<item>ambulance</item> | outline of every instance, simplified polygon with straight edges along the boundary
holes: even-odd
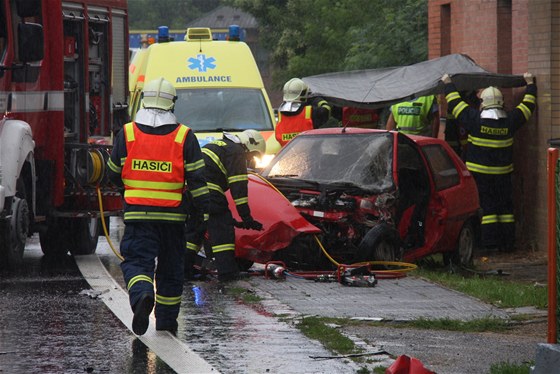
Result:
[[[161,76],[173,84],[177,92],[177,99],[174,112],[179,122],[187,125],[193,130],[202,146],[216,139],[220,139],[224,131],[238,133],[248,129],[258,130],[266,140],[266,155],[257,161],[256,168],[263,167],[281,147],[274,137],[275,116],[254,57],[247,44],[239,39],[239,26],[230,26],[228,40],[213,40],[211,30],[207,28],[188,28],[183,41],[169,41],[166,35],[166,28],[160,26],[158,42],[138,51],[129,65],[130,113],[132,121],[141,104],[141,95],[144,84]]]

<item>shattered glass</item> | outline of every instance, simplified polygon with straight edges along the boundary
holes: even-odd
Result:
[[[392,161],[393,147],[391,134],[386,133],[350,134],[343,133],[341,134],[324,134],[296,137],[287,145],[285,150],[274,159],[272,164],[264,172],[264,176],[268,178],[287,178],[296,179],[323,184],[341,184],[376,193],[386,191],[393,186],[392,173]]]

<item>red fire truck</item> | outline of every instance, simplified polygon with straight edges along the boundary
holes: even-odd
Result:
[[[0,264],[14,267],[21,263],[27,238],[35,233],[39,234],[42,251],[47,255],[65,254],[69,251],[73,254],[87,254],[95,252],[100,232],[101,215],[108,216],[117,214],[123,209],[119,192],[106,180],[105,165],[110,153],[112,134],[127,120],[128,56],[127,0],[0,0]]]

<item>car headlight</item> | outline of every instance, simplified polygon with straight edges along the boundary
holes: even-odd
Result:
[[[254,157],[254,158],[256,162],[255,167],[258,169],[262,169],[268,166],[272,159],[273,159],[274,155],[268,154],[266,154],[260,157]]]

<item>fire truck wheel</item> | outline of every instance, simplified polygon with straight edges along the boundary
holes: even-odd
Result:
[[[69,245],[68,238],[65,236],[67,232],[69,224],[69,219],[49,217],[47,220],[47,227],[43,230],[39,230],[39,236],[42,252],[47,256],[62,256],[68,254]]]
[[[95,253],[98,241],[100,230],[100,219],[96,218],[81,218],[77,219],[73,219],[72,225],[73,229],[70,234],[72,246],[71,244],[70,251],[72,255],[83,255]]]
[[[395,261],[400,259],[399,250],[399,245],[398,232],[390,226],[386,224],[379,224],[368,231],[362,240],[358,248],[356,259],[356,262],[373,261]]]
[[[472,265],[473,255],[476,245],[476,234],[473,223],[469,221],[464,224],[458,237],[456,248],[451,252],[447,252],[443,254],[445,264],[448,265],[451,263],[457,265],[465,267],[469,267]]]

